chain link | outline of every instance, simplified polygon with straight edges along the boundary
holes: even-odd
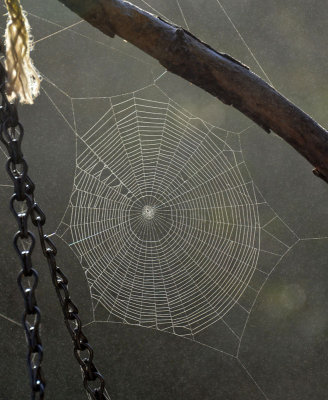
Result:
[[[6,168],[7,172],[14,184],[14,193],[10,200],[10,209],[14,216],[17,222],[18,230],[14,237],[13,241],[14,247],[21,261],[21,270],[18,275],[17,282],[23,297],[25,308],[22,319],[22,323],[26,334],[28,348],[27,359],[30,379],[31,393],[31,400],[44,399],[45,387],[46,385],[41,366],[43,357],[43,349],[40,334],[40,328],[41,316],[36,297],[36,291],[39,279],[37,271],[33,268],[32,255],[35,245],[35,235],[29,230],[28,221],[33,209],[33,200],[30,194],[29,180],[27,175],[28,167],[21,151],[21,144],[24,133],[23,127],[19,124],[15,107],[9,103],[5,93],[5,72],[3,66],[0,64],[0,91],[1,97],[0,120],[1,124],[0,131],[0,139],[4,144],[8,152],[9,157],[6,164]]]
[[[0,120],[1,124],[0,139],[6,146],[9,156],[6,166],[8,173],[14,184],[14,194],[10,201],[10,208],[14,215],[19,229],[14,238],[14,246],[21,260],[22,269],[18,277],[18,284],[23,296],[25,305],[25,311],[23,315],[23,325],[26,333],[28,344],[28,362],[31,379],[32,399],[37,399],[36,394],[39,394],[39,400],[44,398],[45,381],[41,369],[43,353],[39,330],[41,318],[35,295],[35,291],[38,284],[38,273],[33,267],[31,256],[35,245],[35,236],[28,230],[28,219],[31,218],[32,223],[37,229],[42,251],[48,263],[53,284],[63,312],[65,324],[73,342],[74,348],[74,354],[82,370],[84,387],[92,400],[110,400],[105,394],[105,381],[93,362],[93,351],[82,329],[82,324],[77,306],[71,300],[68,288],[68,280],[57,264],[56,259],[57,250],[54,243],[43,231],[46,220],[46,216],[36,202],[34,196],[35,185],[28,176],[28,167],[21,150],[21,145],[25,130],[19,122],[15,106],[9,103],[5,91],[5,84],[6,74],[3,66],[0,62],[0,92],[2,99],[2,106],[0,110]]]

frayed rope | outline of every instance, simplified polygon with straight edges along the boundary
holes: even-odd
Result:
[[[29,104],[33,104],[34,98],[38,96],[40,88],[40,78],[38,73],[34,66],[30,56],[31,47],[30,27],[19,0],[5,0],[8,12],[8,18],[5,35],[6,58],[5,62],[8,80],[7,87],[7,95],[10,100],[18,100],[22,103]]]

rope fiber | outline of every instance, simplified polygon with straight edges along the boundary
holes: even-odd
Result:
[[[8,77],[7,90],[7,94],[10,101],[17,99],[19,102],[27,104],[33,104],[35,98],[38,96],[40,87],[40,78],[38,73],[34,66],[30,56],[30,52],[32,48],[31,44],[30,27],[27,19],[19,0],[5,0],[6,5],[8,12],[8,17],[5,35],[6,59],[5,63]]]

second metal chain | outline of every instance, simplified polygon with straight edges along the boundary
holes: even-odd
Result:
[[[49,266],[53,284],[63,312],[65,324],[73,341],[74,347],[74,354],[83,372],[83,381],[85,389],[92,399],[97,400],[110,400],[104,395],[105,387],[105,382],[103,377],[98,370],[93,362],[93,350],[89,343],[87,338],[83,332],[81,319],[78,314],[78,309],[71,299],[68,289],[68,280],[57,264],[56,259],[57,249],[52,241],[43,231],[43,227],[45,223],[45,215],[35,201],[32,193],[33,204],[34,204],[31,215],[33,224],[37,226],[41,245],[43,253],[47,260]]]

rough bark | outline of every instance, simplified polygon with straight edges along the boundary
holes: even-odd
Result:
[[[268,132],[274,131],[291,145],[309,161],[315,168],[314,173],[328,182],[328,132],[309,116],[293,104],[240,62],[225,54],[218,52],[182,28],[171,24],[123,0],[59,0],[82,18],[107,35],[113,37],[117,35],[128,41],[159,61],[169,71],[180,76],[208,92],[226,104],[233,106],[254,121]]]

